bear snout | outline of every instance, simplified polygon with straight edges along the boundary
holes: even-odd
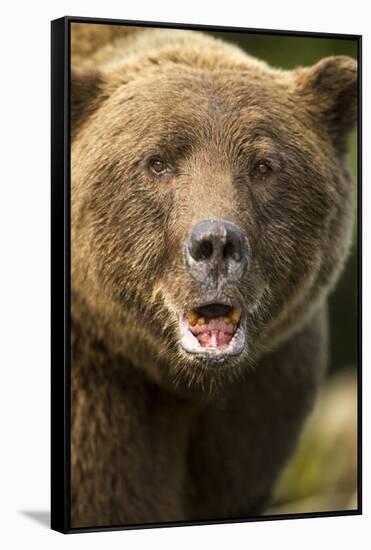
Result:
[[[250,250],[246,239],[237,225],[223,220],[205,220],[196,224],[192,229],[185,243],[184,252],[185,265],[189,274],[198,282],[206,285],[235,282],[241,279],[249,264]]]

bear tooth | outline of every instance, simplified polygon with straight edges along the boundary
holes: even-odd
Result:
[[[233,308],[229,315],[229,317],[234,324],[236,324],[239,322],[241,315],[241,310],[237,308]]]
[[[198,324],[200,325],[204,325],[206,323],[205,318],[201,317],[198,319]]]
[[[232,322],[232,318],[231,320],[228,316],[224,316],[226,317],[223,317],[223,321],[227,324],[231,324]]]
[[[191,326],[195,326],[197,322],[198,317],[197,313],[193,310],[190,310],[187,314],[187,319],[188,321]]]

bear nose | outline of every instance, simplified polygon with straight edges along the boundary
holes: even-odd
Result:
[[[249,254],[248,246],[238,226],[232,223],[221,220],[206,220],[200,222],[193,227],[185,245],[185,261],[187,269],[191,276],[198,281],[206,283],[215,282],[219,282],[222,278],[227,282],[236,281],[240,279],[247,267]]]

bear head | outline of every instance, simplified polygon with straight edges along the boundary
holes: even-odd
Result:
[[[314,66],[290,71],[276,70],[242,53],[236,57],[219,45],[219,51],[183,47],[150,52],[139,59],[96,70],[80,68],[72,72],[71,120],[72,144],[72,288],[84,301],[110,345],[134,365],[146,368],[154,377],[180,383],[210,385],[232,377],[298,330],[325,298],[339,275],[350,245],[352,222],[352,186],[345,162],[347,137],[356,120],[357,78],[356,61],[340,56],[325,58]]]

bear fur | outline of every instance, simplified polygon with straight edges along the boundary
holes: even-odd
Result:
[[[326,302],[346,260],[352,231],[352,185],[345,163],[348,133],[356,122],[357,75],[356,62],[348,57],[327,57],[312,67],[285,71],[272,68],[235,47],[197,31],[135,28],[72,23],[71,167],[71,521],[74,528],[195,520],[248,518],[263,512],[279,474],[294,450],[305,419],[311,409],[326,360],[327,338]],[[179,342],[178,313],[203,298],[201,288],[186,272],[183,255],[184,241],[196,222],[209,219],[226,219],[241,228],[251,247],[251,265],[244,279],[225,291],[244,310],[248,347],[239,355],[217,365],[183,351]],[[147,162],[155,156],[165,160],[170,169],[159,178],[149,171]],[[269,173],[261,175],[255,171],[259,159],[269,159]]]

